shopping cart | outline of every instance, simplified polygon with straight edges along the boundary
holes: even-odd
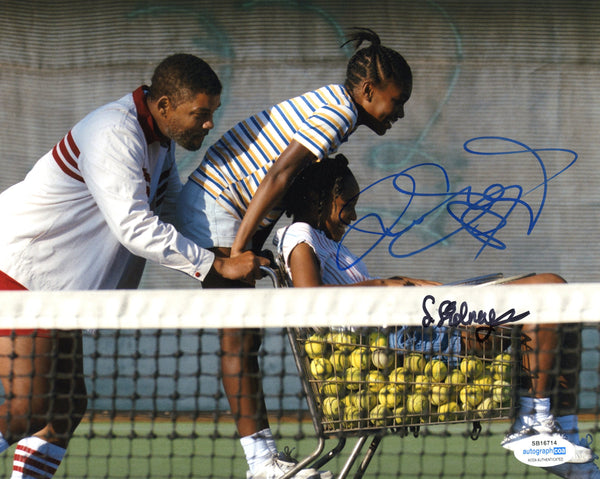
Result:
[[[471,438],[476,441],[481,430],[481,421],[505,420],[514,417],[516,384],[519,372],[517,353],[519,338],[515,328],[449,328],[392,326],[377,328],[328,329],[288,328],[287,332],[318,441],[316,449],[299,462],[296,468],[284,477],[291,477],[300,469],[308,466],[320,469],[343,450],[349,437],[357,438],[354,446],[337,477],[342,479],[347,477],[368,440],[372,440],[353,476],[358,479],[363,476],[382,439],[386,434],[413,435],[417,437],[421,427],[465,423],[472,423]],[[264,269],[276,288],[290,285],[281,267]],[[518,277],[505,278],[499,274],[460,282],[474,285],[507,282]],[[336,445],[324,454],[326,442],[330,439],[337,439]]]

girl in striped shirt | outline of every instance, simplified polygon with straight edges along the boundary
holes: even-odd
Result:
[[[365,125],[379,135],[384,135],[396,120],[404,116],[404,105],[411,95],[412,75],[409,65],[399,53],[382,45],[378,34],[368,29],[357,29],[348,41],[354,43],[357,50],[348,63],[345,83],[328,85],[273,106],[237,124],[209,149],[198,168],[192,173],[179,198],[177,208],[177,224],[182,233],[204,248],[210,248],[217,257],[235,257],[248,249],[259,251],[271,228],[281,214],[280,202],[297,173],[313,162],[327,158],[361,125]],[[223,330],[221,336],[223,383],[247,455],[250,468],[249,478],[272,477],[256,464],[269,462],[271,456],[262,437],[254,441],[255,435],[263,431],[270,437],[258,371],[257,351],[260,345],[260,335],[254,330]],[[203,282],[203,287],[248,287],[245,283],[227,280],[216,274],[209,274]],[[364,41],[370,45],[360,49]],[[311,477],[298,474],[294,477]]]
[[[328,85],[277,104],[237,124],[209,148],[199,166],[191,175],[180,197],[178,208],[178,221],[187,235],[204,247],[217,249],[223,255],[234,256],[246,249],[260,247],[263,234],[281,215],[279,203],[296,174],[309,164],[328,157],[339,148],[360,125],[365,125],[379,135],[384,135],[396,120],[404,116],[404,105],[410,96],[412,88],[412,74],[409,66],[399,53],[382,45],[378,36],[369,29],[360,29],[350,38],[358,47],[366,40],[371,45],[358,50],[349,61],[345,83]],[[212,212],[217,207],[223,211]]]

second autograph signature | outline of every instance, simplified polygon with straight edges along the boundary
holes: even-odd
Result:
[[[437,308],[437,320],[428,309],[436,303],[436,299],[431,295],[427,295],[423,300],[422,307],[424,314],[422,321],[423,327],[434,326],[440,327],[444,325],[454,327],[476,325],[492,327],[519,321],[529,315],[529,311],[518,313],[512,308],[502,313],[496,313],[495,309],[491,307],[488,311],[478,310],[470,310],[468,304],[464,301],[458,306],[457,301],[451,300],[445,300],[441,302]]]

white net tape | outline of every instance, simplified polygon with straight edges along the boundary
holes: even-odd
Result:
[[[597,321],[600,308],[600,283],[582,283],[578,284],[511,286],[457,286],[389,288],[372,287],[296,289],[200,290],[159,290],[72,292],[0,292],[0,323],[3,328],[25,328],[38,327],[54,329],[119,328],[192,328],[240,327],[336,326],[353,325],[376,326],[397,324],[414,325],[438,325],[443,320],[445,325],[477,324],[493,326],[518,322],[535,323],[590,322]]]

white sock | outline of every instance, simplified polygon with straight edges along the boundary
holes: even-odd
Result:
[[[576,444],[579,444],[580,438],[579,439],[578,420],[578,415],[568,415],[566,416],[562,416],[556,417],[556,421],[567,436],[570,441]]]
[[[542,423],[542,422],[550,417],[550,398],[534,398],[533,400],[535,412],[535,419],[538,423]]]
[[[272,457],[274,453],[271,449],[270,443],[274,443],[273,437],[270,428],[268,428],[248,436],[242,437],[240,441],[244,451],[251,475],[255,473],[258,466]]]
[[[531,427],[535,422],[534,414],[535,412],[534,402],[533,398],[529,397],[521,396],[519,400],[519,418],[521,422],[524,426]]]
[[[278,451],[274,437],[270,428],[265,429],[261,432],[264,432],[267,445],[272,454],[275,455],[279,452]]]
[[[1,432],[0,435],[0,453],[4,452],[5,450],[9,448],[10,444],[5,440]]]
[[[49,479],[53,477],[61,462],[65,454],[66,450],[59,446],[49,443],[38,437],[33,436],[22,439],[18,442],[14,457],[13,468],[11,479]]]

